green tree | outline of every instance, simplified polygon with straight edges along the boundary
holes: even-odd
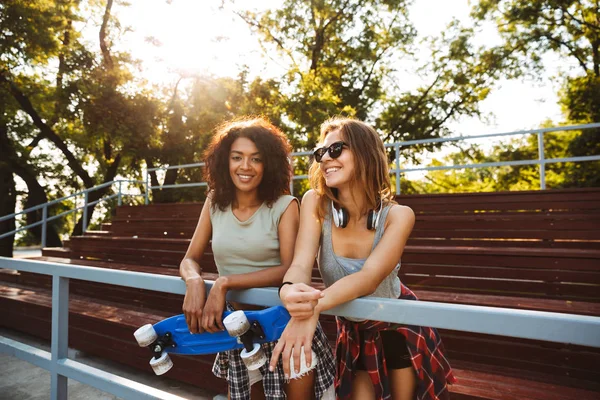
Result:
[[[410,21],[408,11],[410,2],[401,0],[391,1],[372,0],[366,1],[339,0],[330,2],[316,1],[285,1],[281,8],[260,13],[237,11],[238,15],[252,27],[259,36],[262,44],[267,50],[276,49],[291,65],[285,79],[283,110],[291,132],[296,142],[306,148],[313,148],[318,135],[318,126],[327,118],[334,115],[350,115],[372,123],[391,141],[438,137],[448,133],[447,123],[462,115],[479,115],[478,105],[487,95],[509,60],[501,50],[485,51],[472,45],[473,31],[461,27],[454,21],[442,37],[429,39],[430,56],[423,60],[418,71],[425,83],[421,88],[409,89],[413,82],[400,82],[397,77],[398,62],[414,58],[416,32]]]
[[[472,16],[478,20],[492,20],[497,24],[498,30],[504,41],[503,48],[509,53],[522,72],[536,74],[543,70],[543,55],[549,52],[559,55],[565,64],[575,66],[562,74],[562,88],[559,94],[566,124],[600,122],[600,7],[597,1],[586,0],[582,1],[568,0],[564,1],[546,0],[482,0],[473,8]],[[564,150],[558,152],[566,156],[583,156],[600,154],[600,129],[582,131],[576,135],[562,135],[563,140],[549,136],[548,140]],[[600,178],[597,173],[600,168],[600,162],[580,163],[549,166],[550,171],[556,173],[559,168],[564,177],[559,187],[582,186],[600,186]]]
[[[11,172],[30,171],[34,179],[22,177],[28,185],[27,206],[46,202],[48,190],[55,197],[61,194],[55,187],[43,187],[54,180],[67,185],[73,191],[113,180],[120,173],[127,174],[131,168],[137,169],[136,149],[151,140],[155,130],[155,117],[156,101],[147,92],[131,90],[132,75],[129,71],[132,61],[127,54],[112,52],[112,38],[118,38],[120,27],[111,15],[113,0],[91,4],[99,19],[99,46],[95,49],[86,47],[79,34],[72,26],[83,18],[79,1],[46,1],[34,2],[11,0],[3,4],[0,25],[0,41],[3,64],[0,73],[0,89],[2,101],[14,112],[4,114],[7,143],[2,149],[4,154],[15,153],[9,158],[20,165]],[[60,156],[55,155],[44,164],[40,164],[40,146],[59,151]],[[74,174],[75,179],[68,173],[48,177],[46,171],[59,171],[65,163]],[[97,200],[111,189],[107,188],[90,193],[89,201]],[[73,233],[81,232],[82,223],[81,218]],[[31,223],[40,218],[38,212],[34,217]],[[30,129],[11,129],[18,126]],[[90,219],[93,205],[87,214]],[[28,143],[21,146],[16,143]]]

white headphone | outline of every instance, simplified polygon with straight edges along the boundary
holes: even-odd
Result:
[[[334,204],[332,200],[331,205],[333,220],[336,227],[345,228],[349,221],[349,215],[346,209],[342,207],[340,209],[336,209]],[[382,207],[382,203],[380,200],[379,210],[369,210],[367,217],[367,228],[370,230],[374,230],[378,225]]]

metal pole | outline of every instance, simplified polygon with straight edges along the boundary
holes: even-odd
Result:
[[[395,151],[396,171],[396,195],[400,195],[401,191],[400,180],[401,175],[400,172],[399,151],[399,144],[395,143]]]
[[[87,207],[88,203],[88,194],[87,190],[84,194],[84,202],[82,226],[82,235],[84,235],[87,229],[87,223],[88,211]]]
[[[145,188],[145,204],[148,205],[149,203],[149,173],[147,168],[146,167],[146,171]]]
[[[544,140],[544,136],[543,138],[544,132],[540,132],[537,134],[538,138],[538,151],[540,163],[539,165],[540,173],[540,187],[541,191],[546,189],[545,174],[545,163]]]
[[[122,204],[122,181],[119,181],[118,184],[118,206],[121,206]]]
[[[47,204],[43,207],[42,212],[42,219],[43,223],[42,225],[41,240],[41,244],[42,248],[46,248],[47,236],[47,216],[48,208]]]
[[[67,378],[57,372],[58,366],[58,361],[68,357],[68,312],[69,290],[69,279],[58,276],[53,276],[52,299],[52,316],[51,339],[51,400],[67,400],[68,389]]]

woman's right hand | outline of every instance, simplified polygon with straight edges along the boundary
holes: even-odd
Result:
[[[205,284],[203,279],[200,277],[189,279],[186,283],[186,292],[183,304],[183,311],[189,331],[193,334],[203,332],[202,325],[202,314],[206,298]]]
[[[291,316],[299,320],[309,318],[314,315],[314,310],[318,303],[318,300],[324,296],[323,292],[303,283],[296,283],[298,284],[286,285],[283,286],[280,292],[280,297],[283,305],[287,309]]]

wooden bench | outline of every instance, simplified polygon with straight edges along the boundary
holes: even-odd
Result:
[[[418,219],[403,257],[400,278],[423,300],[519,308],[600,316],[600,253],[599,244],[600,189],[558,191],[404,196],[398,198],[398,202],[412,207]],[[465,380],[453,387],[454,398],[552,398],[541,396],[543,390],[557,394],[558,398],[586,398],[574,392],[578,388],[590,391],[597,396],[600,391],[600,375],[596,367],[600,362],[600,350],[582,347],[461,332],[442,331],[451,362]],[[111,225],[111,237],[99,237],[90,232],[86,236],[72,239],[70,246],[74,263],[128,269],[130,265],[171,275],[177,273],[176,269],[187,248],[201,208],[199,204],[184,204],[120,207]],[[137,307],[160,307],[162,297],[148,293],[126,294],[83,285],[81,292],[96,293],[96,299],[105,295],[116,301],[120,296]],[[209,249],[202,263],[208,278],[217,271]],[[482,377],[492,378],[499,391],[487,390]],[[331,338],[335,338],[334,324],[326,318],[323,323]],[[315,286],[322,285],[315,268],[313,276]],[[162,300],[168,310],[176,305]],[[150,229],[160,221],[160,227]]]
[[[114,236],[127,237],[127,236],[148,237],[173,238],[191,238],[199,218],[200,213],[202,208],[202,204],[196,203],[177,203],[175,204],[157,204],[145,206],[131,207],[119,207],[115,216],[112,221],[111,231]]]
[[[600,188],[488,193],[446,194],[398,196],[397,201],[412,208],[415,212],[417,221],[410,239],[410,245],[435,246],[487,247],[567,248],[572,249],[600,249]]]

